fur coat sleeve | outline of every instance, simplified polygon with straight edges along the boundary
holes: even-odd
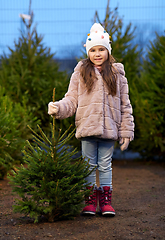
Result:
[[[63,99],[59,101],[56,101],[55,104],[58,108],[58,113],[57,111],[56,118],[59,119],[64,119],[70,117],[74,115],[77,109],[78,103],[78,85],[80,76],[80,72],[76,70],[78,69],[76,67],[71,77],[70,82],[67,93],[65,95]]]
[[[130,102],[129,95],[129,91],[127,79],[125,76],[125,73],[123,64],[119,63],[115,63],[114,66],[117,70],[119,73],[119,77],[120,81],[119,82],[120,98],[120,102],[121,118],[121,122],[119,126],[118,131],[119,138],[130,138],[130,141],[132,141],[134,137],[134,119],[132,113],[133,113],[132,106]]]

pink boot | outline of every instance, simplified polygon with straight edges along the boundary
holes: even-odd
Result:
[[[101,213],[103,214],[101,215],[115,215],[115,211],[111,205],[111,199],[112,191],[111,191],[109,186],[104,186],[106,187],[99,187],[98,190],[99,204]]]
[[[87,189],[91,189],[91,195],[87,198],[85,199],[85,203],[86,205],[82,211],[82,214],[93,215],[97,214],[96,213],[97,203],[97,187],[89,186],[91,187],[87,187]]]

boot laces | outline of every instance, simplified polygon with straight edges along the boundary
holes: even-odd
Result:
[[[103,190],[101,199],[101,203],[104,205],[111,205],[111,192],[107,190]]]
[[[90,204],[95,205],[96,199],[96,191],[94,190],[93,194],[92,194],[87,198],[85,202],[86,202],[86,204],[90,205],[92,205]]]

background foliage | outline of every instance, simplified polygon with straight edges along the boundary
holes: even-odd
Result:
[[[22,105],[20,103],[16,103],[12,102],[10,97],[5,93],[5,89],[0,86],[0,141],[0,179],[2,179],[5,175],[9,169],[11,169],[12,165],[18,163],[22,160],[22,156],[21,152],[24,146],[26,138],[31,139],[31,135],[29,129],[27,128],[27,124],[32,125],[36,123],[36,119],[32,114],[28,112],[26,108],[26,103],[24,99]]]
[[[135,105],[134,112],[136,123],[135,140],[133,143],[133,148],[137,151],[144,157],[150,159],[154,158],[157,159],[164,159],[165,153],[165,106],[164,102],[165,98],[165,42],[165,36],[160,36],[157,34],[154,42],[150,42],[150,44],[148,48],[148,52],[144,60],[143,65],[143,69],[141,72],[141,76],[138,82],[134,83],[134,99]]]
[[[58,64],[54,61],[54,54],[51,54],[50,49],[44,46],[43,41],[43,37],[38,35],[35,27],[31,32],[27,30],[27,35],[22,33],[21,32],[21,36],[15,44],[15,48],[13,49],[9,48],[11,54],[1,56],[0,81],[0,85],[7,89],[7,93],[14,102],[19,102],[22,106],[24,98],[28,107],[28,111],[42,121],[43,127],[47,126],[50,119],[47,113],[47,108],[48,102],[52,100],[52,90],[55,86],[57,90],[57,94],[56,98],[59,99],[63,97],[63,95],[67,88],[68,83],[67,76],[65,72],[59,72],[59,68]]]

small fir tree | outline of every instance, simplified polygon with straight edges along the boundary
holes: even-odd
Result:
[[[40,135],[32,130],[35,143],[32,145],[28,140],[26,146],[23,152],[24,156],[24,161],[27,165],[26,167],[22,166],[15,169],[9,177],[10,181],[13,186],[13,191],[17,193],[20,197],[16,199],[16,205],[14,205],[14,211],[23,213],[35,219],[36,223],[40,216],[44,216],[49,221],[53,221],[61,219],[67,219],[76,216],[80,211],[84,197],[89,194],[89,190],[86,189],[87,184],[85,179],[91,172],[89,169],[89,164],[82,157],[74,158],[75,154],[77,153],[76,149],[72,149],[68,146],[68,142],[73,136],[75,131],[69,132],[69,127],[63,135],[61,135],[60,130],[58,136],[55,136],[55,120],[53,116],[53,124],[51,132],[52,137],[48,138],[39,126]]]

